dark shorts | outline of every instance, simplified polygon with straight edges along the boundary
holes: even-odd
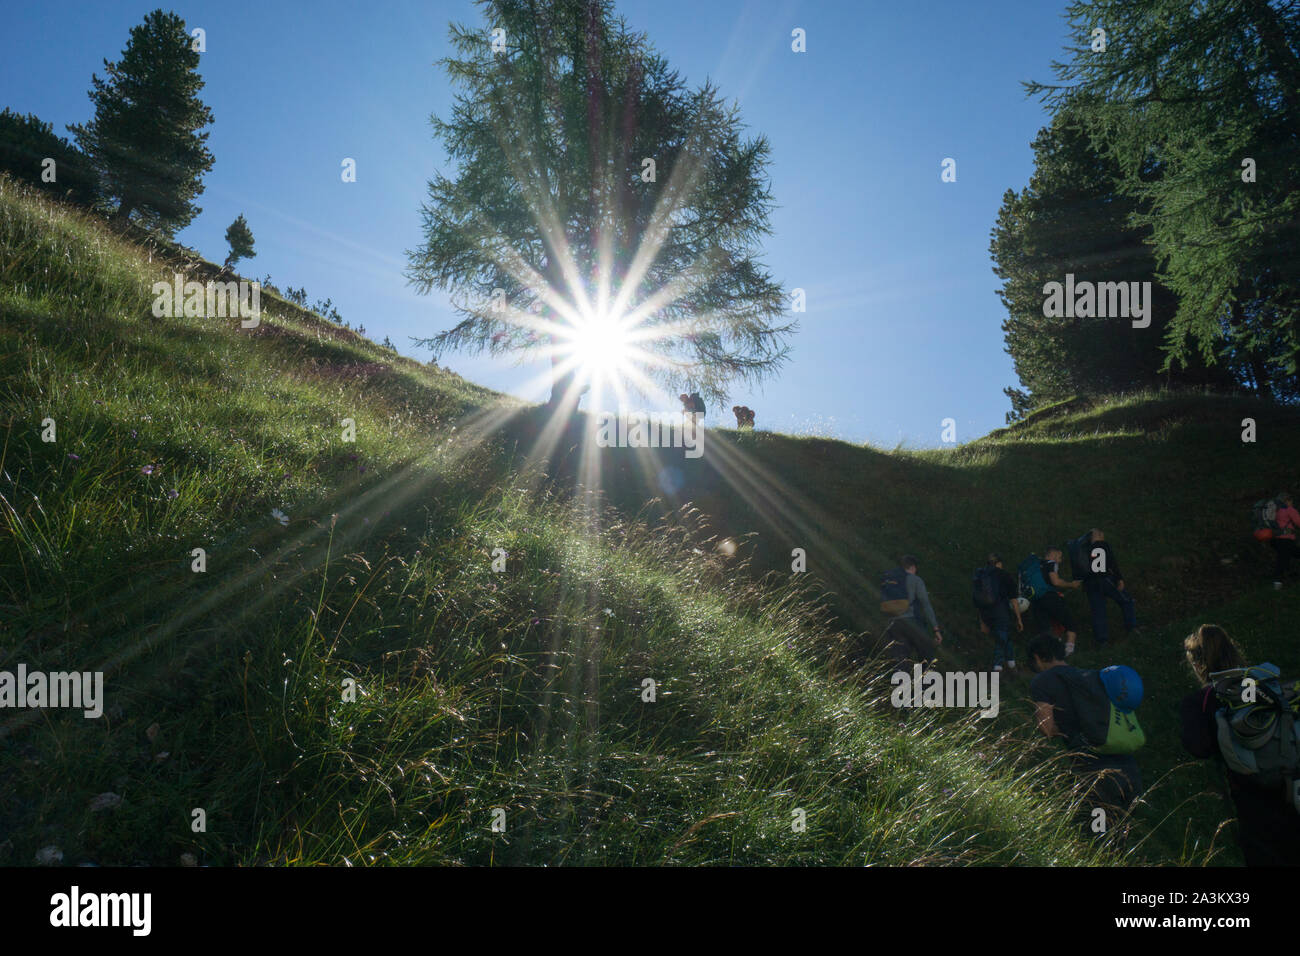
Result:
[[[1067,632],[1076,632],[1074,621],[1063,596],[1060,592],[1051,589],[1048,593],[1033,602],[1033,609],[1041,627],[1046,627],[1054,624],[1062,626]]]

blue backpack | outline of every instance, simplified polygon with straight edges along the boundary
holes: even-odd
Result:
[[[1021,592],[1028,596],[1030,600],[1036,600],[1048,593],[1050,587],[1043,573],[1042,561],[1036,554],[1031,554],[1018,565],[1018,573]]]

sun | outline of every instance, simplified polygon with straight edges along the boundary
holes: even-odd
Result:
[[[627,321],[616,316],[592,313],[581,317],[572,328],[570,346],[572,357],[579,374],[595,383],[608,379],[616,379],[627,372],[634,356],[634,337]]]

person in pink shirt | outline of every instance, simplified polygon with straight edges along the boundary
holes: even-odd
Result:
[[[1276,554],[1274,588],[1280,590],[1291,561],[1297,554],[1297,534],[1300,530],[1300,513],[1294,506],[1291,494],[1284,492],[1277,497],[1278,507],[1275,520],[1279,530],[1275,532],[1270,542]]]

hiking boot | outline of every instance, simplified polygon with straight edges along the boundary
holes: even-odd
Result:
[[[1283,586],[1281,581],[1273,581],[1273,590],[1281,590]]]
[[[1065,645],[1065,654],[1067,658],[1073,654],[1075,650],[1075,644],[1072,642],[1067,642]]]

